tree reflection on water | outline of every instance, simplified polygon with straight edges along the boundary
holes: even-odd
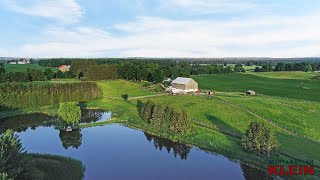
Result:
[[[76,148],[76,149],[80,147],[82,143],[82,134],[80,129],[76,130],[72,130],[71,132],[67,132],[64,130],[60,130],[59,136],[62,143],[62,145],[65,149],[72,148]]]
[[[144,132],[146,138],[149,142],[153,142],[154,147],[159,150],[161,151],[164,149],[166,149],[169,154],[172,152],[176,158],[178,155],[181,159],[182,160],[187,160],[188,157],[191,149],[192,147],[189,146],[182,143],[176,142],[173,141],[168,139],[159,137],[149,134],[145,132],[145,134]]]

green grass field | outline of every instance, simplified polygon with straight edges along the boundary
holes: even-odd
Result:
[[[285,71],[281,72],[248,72],[245,74],[251,74],[256,76],[269,78],[282,79],[289,79],[306,80],[311,80],[313,77],[320,76],[320,73],[310,72],[296,72],[288,71]]]
[[[141,84],[116,80],[118,81],[112,81],[98,82],[99,86],[103,88],[104,97],[88,103],[88,107],[99,107],[114,112],[117,118],[129,120],[128,126],[153,132],[161,136],[181,141],[223,154],[231,158],[240,159],[245,161],[255,157],[241,150],[240,139],[248,126],[253,121],[263,122],[269,127],[274,130],[281,144],[280,148],[281,158],[288,158],[288,157],[306,160],[313,159],[319,165],[320,153],[320,144],[299,136],[284,131],[280,128],[269,123],[263,119],[256,116],[242,109],[222,102],[218,99],[201,96],[182,95],[178,96],[165,96],[149,98],[134,99],[127,101],[120,99],[113,99],[126,91],[114,90],[119,86],[123,89],[125,89],[135,96],[150,95],[151,92],[145,93],[145,90],[141,89]],[[272,120],[276,125],[283,126],[319,141],[320,135],[317,131],[319,128],[318,118],[320,114],[320,103],[281,99],[267,96],[246,97],[241,94],[234,92],[232,93],[224,93],[232,96],[220,95],[217,97],[245,107],[258,114],[266,117]],[[141,119],[138,113],[138,105],[148,99],[163,105],[168,105],[180,109],[185,109],[190,117],[195,121],[209,126],[209,128],[199,125],[195,125],[195,129],[193,134],[185,136],[170,133],[147,126]],[[261,162],[259,158],[252,161]]]
[[[280,79],[261,77],[255,75],[249,74],[238,73],[234,74],[222,74],[210,75],[192,76],[198,83],[200,89],[212,90],[216,91],[229,92],[244,92],[248,90],[254,90],[258,94],[262,94],[272,96],[277,96],[286,98],[290,98],[304,100],[316,101],[320,101],[320,86],[319,82],[315,82],[308,80],[284,79]],[[301,89],[301,84],[303,81],[303,86]]]
[[[165,96],[144,89],[142,83],[121,80],[103,81],[97,82],[103,93],[103,97],[94,100],[87,103],[87,107],[92,107],[101,108],[105,110],[112,111],[116,120],[129,120],[123,124],[129,127],[140,129],[156,135],[189,144],[224,155],[232,159],[238,159],[244,162],[253,163],[259,166],[266,165],[264,160],[256,156],[243,151],[240,144],[241,137],[250,123],[254,121],[264,122],[268,126],[275,132],[280,144],[280,159],[289,159],[314,160],[316,165],[320,165],[320,144],[313,141],[320,141],[320,134],[318,130],[320,127],[319,116],[320,118],[320,101],[320,84],[307,80],[269,78],[248,74],[234,73],[236,74],[209,75],[192,77],[199,83],[200,88],[205,89],[211,89],[219,92],[216,97],[196,96],[191,95]],[[159,104],[166,105],[180,109],[185,109],[188,114],[194,122],[194,130],[191,134],[185,135],[176,134],[149,126],[141,119],[138,113],[139,105],[149,99]],[[249,89],[255,90],[258,94],[257,96],[244,96],[242,92]],[[127,93],[129,96],[129,100],[122,99],[121,95]],[[307,137],[301,137],[296,134],[291,134],[292,130]],[[259,115],[271,120],[272,123],[260,117],[255,115]],[[304,82],[304,88],[300,88],[300,81]],[[283,126],[291,131],[284,131]],[[149,95],[160,95],[151,98]],[[227,103],[232,101],[235,105]],[[301,100],[313,100],[311,102]]]
[[[111,80],[113,81],[98,82],[98,84],[103,91],[105,97],[112,97],[121,98],[121,95],[126,94],[130,95],[129,96],[129,98],[132,97],[140,96],[151,95],[155,94],[155,93],[145,90],[143,90],[142,85],[142,83],[138,83],[122,80]]]
[[[38,66],[37,64],[5,64],[5,70],[8,72],[26,72],[28,68],[29,69],[37,69],[44,70],[49,67]],[[58,71],[58,68],[54,68],[50,67],[53,71]]]

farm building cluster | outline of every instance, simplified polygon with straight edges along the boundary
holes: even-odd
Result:
[[[206,92],[204,92],[198,88],[198,83],[194,80],[191,78],[179,77],[174,80],[172,80],[169,78],[165,79],[163,82],[166,84],[170,84],[170,85],[166,90],[170,95],[185,94],[192,93],[196,95],[201,95],[214,96],[215,94],[215,93],[210,91]],[[256,92],[251,90],[249,90],[245,92],[245,95],[254,96],[256,95]]]
[[[171,82],[171,86],[170,86],[165,90],[171,94],[181,94],[194,93],[200,90],[198,88],[198,83],[191,78],[177,77],[179,78],[177,78]]]

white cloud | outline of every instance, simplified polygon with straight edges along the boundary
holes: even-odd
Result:
[[[44,34],[40,35],[43,43],[29,43],[9,52],[9,56],[49,57],[81,57],[110,56],[169,57],[227,57],[236,56],[291,57],[314,56],[319,55],[320,49],[320,21],[318,21],[318,14],[301,17],[273,17],[241,19],[225,21],[195,20],[188,20],[184,21],[167,19],[155,17],[139,17],[135,21],[131,22],[114,25],[113,30],[121,31],[121,36],[117,34],[108,32],[104,30],[90,27],[77,27],[72,29],[58,28],[52,28],[44,30]]]
[[[161,0],[161,3],[164,8],[172,7],[175,8],[182,8],[191,11],[204,14],[212,13],[225,12],[229,12],[242,11],[257,8],[258,6],[257,4],[249,2],[246,2],[238,0]]]
[[[10,9],[16,12],[21,13],[28,15],[37,16],[45,18],[53,19],[66,23],[72,23],[76,22],[82,17],[83,13],[83,11],[79,4],[74,1],[76,0],[2,0],[3,4],[9,8]]]

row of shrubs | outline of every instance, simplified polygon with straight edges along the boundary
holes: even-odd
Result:
[[[39,84],[24,83],[10,83],[0,84],[0,106],[4,106],[10,108],[18,108],[37,107],[56,104],[63,102],[76,101],[80,102],[84,102],[98,97],[101,95],[101,91],[98,86],[94,83],[88,82],[83,82],[79,83],[57,84],[47,84],[43,85]]]

